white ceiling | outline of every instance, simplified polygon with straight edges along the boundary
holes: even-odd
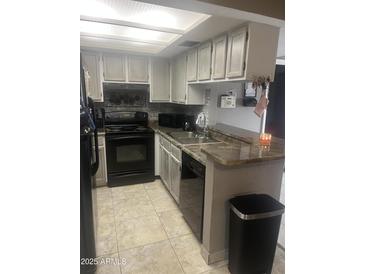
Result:
[[[158,27],[168,27],[184,31],[190,28],[192,25],[206,16],[205,14],[189,11],[167,7],[142,2],[127,0],[82,0],[81,11],[81,15],[88,16],[106,18],[137,23],[141,23]]]
[[[200,13],[155,5],[146,3],[128,0],[82,0],[80,22],[80,38],[81,46],[90,46],[108,48],[116,50],[129,50],[135,46],[135,51],[146,53],[158,53],[191,29],[208,19],[210,15]]]
[[[82,0],[80,23],[80,43],[82,48],[102,49],[106,51],[116,51],[137,52],[143,54],[156,55],[169,57],[185,51],[187,47],[178,46],[185,41],[192,41],[201,42],[227,31],[248,21],[254,21],[284,27],[284,21],[263,16],[218,6],[193,0],[144,0],[140,1],[122,0]],[[281,27],[278,50],[278,56],[284,56],[284,31]]]

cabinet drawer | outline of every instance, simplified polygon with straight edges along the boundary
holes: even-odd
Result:
[[[161,136],[160,141],[161,145],[169,152],[171,152],[171,143],[165,138]]]
[[[181,162],[181,149],[172,144],[171,145],[171,153],[177,160]]]

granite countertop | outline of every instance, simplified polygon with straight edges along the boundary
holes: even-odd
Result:
[[[285,157],[285,140],[283,139],[273,137],[270,146],[263,146],[259,144],[259,133],[223,124],[217,124],[208,128],[212,132],[213,136],[216,134],[226,136],[225,142],[212,146],[202,148],[202,151],[215,161],[223,165],[232,166],[248,163],[260,162],[273,160],[284,159]]]
[[[224,124],[219,123],[213,126],[208,126],[208,128],[212,131],[226,135],[249,144],[255,144],[253,143],[259,144],[259,138],[260,134],[259,133],[244,129]],[[285,140],[280,138],[274,137],[272,137],[272,143],[280,144],[284,145],[285,144]]]
[[[176,129],[161,127],[155,122],[151,122],[150,127],[154,130],[159,133],[175,145],[200,162],[205,165],[207,157],[220,164],[226,166],[234,166],[249,163],[260,162],[281,159],[285,159],[285,143],[283,139],[277,138],[273,138],[270,146],[263,147],[259,143],[259,134],[248,130],[238,128],[223,124],[218,124],[214,126],[210,126],[209,130],[213,138],[220,141],[219,143],[201,144],[183,145],[178,142],[167,133],[177,131],[182,131],[182,129]]]
[[[149,126],[156,132],[160,134],[174,145],[179,148],[186,153],[204,165],[206,165],[206,154],[201,151],[201,148],[205,145],[199,144],[182,144],[180,143],[175,139],[169,135],[168,134],[168,133],[173,132],[184,131],[180,128],[171,128],[159,126],[157,122],[153,121],[154,122],[150,122]]]

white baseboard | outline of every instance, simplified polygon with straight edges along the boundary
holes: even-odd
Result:
[[[201,249],[201,254],[203,258],[208,265],[211,264],[221,261],[228,260],[228,249],[226,249],[212,253],[210,253],[206,250],[204,246],[202,244]]]

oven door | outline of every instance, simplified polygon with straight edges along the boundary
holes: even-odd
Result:
[[[126,184],[153,180],[154,174],[154,135],[150,133],[133,133],[131,134],[111,134],[106,136],[107,172],[108,170],[108,182],[109,186],[113,186]]]

